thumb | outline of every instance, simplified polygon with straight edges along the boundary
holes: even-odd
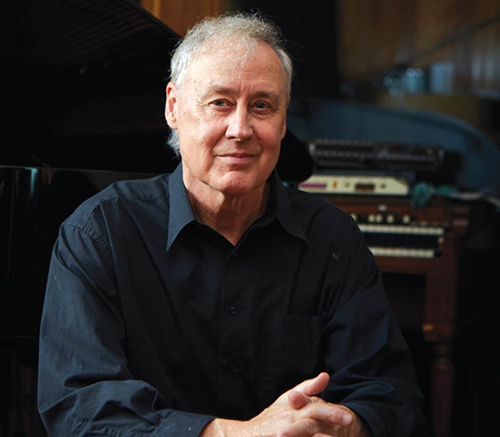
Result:
[[[319,374],[319,375],[312,379],[306,380],[296,386],[291,390],[300,392],[307,396],[314,396],[319,394],[327,387],[329,380],[329,376],[327,372],[323,372]]]
[[[301,392],[294,390],[292,390],[288,392],[288,401],[290,405],[292,408],[297,410],[302,408],[306,405],[312,402],[311,397],[307,396]]]

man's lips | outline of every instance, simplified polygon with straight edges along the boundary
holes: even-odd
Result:
[[[257,154],[247,153],[240,153],[234,152],[236,153],[227,153],[219,154],[218,157],[224,160],[224,161],[237,164],[238,163],[246,163],[258,156]]]

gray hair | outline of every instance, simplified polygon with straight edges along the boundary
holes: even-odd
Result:
[[[263,42],[267,44],[274,50],[281,62],[284,70],[288,95],[290,96],[293,72],[293,64],[290,56],[284,47],[284,40],[280,29],[273,23],[256,14],[249,14],[237,12],[223,14],[217,17],[208,17],[198,23],[190,29],[174,50],[171,60],[171,80],[177,88],[181,87],[187,70],[194,57],[207,48],[208,41],[213,46],[221,46],[229,39],[236,38],[248,47],[250,53],[255,48],[258,42]],[[177,131],[172,129],[168,141],[171,148],[179,155],[179,140]]]

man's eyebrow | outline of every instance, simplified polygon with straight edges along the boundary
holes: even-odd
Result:
[[[207,97],[212,94],[221,94],[232,95],[237,94],[238,91],[230,87],[214,85],[210,87],[204,92],[202,97]],[[277,91],[260,90],[251,95],[252,98],[267,98],[278,101],[280,98],[280,93]]]
[[[255,93],[255,97],[262,98],[267,98],[271,99],[276,100],[278,101],[280,98],[280,93],[276,91],[268,91],[262,90]]]
[[[216,85],[215,85],[208,87],[208,88],[205,94],[217,93],[226,94],[231,94],[236,92],[235,90],[229,87],[222,86]]]

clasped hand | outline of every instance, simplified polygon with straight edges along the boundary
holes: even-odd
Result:
[[[273,404],[251,420],[241,422],[221,419],[217,419],[210,423],[202,433],[200,437],[311,437],[365,437],[369,435],[364,428],[358,416],[351,410],[344,406],[329,403],[317,397],[327,386],[329,379],[328,373],[321,373],[316,378],[305,381],[280,396]]]

